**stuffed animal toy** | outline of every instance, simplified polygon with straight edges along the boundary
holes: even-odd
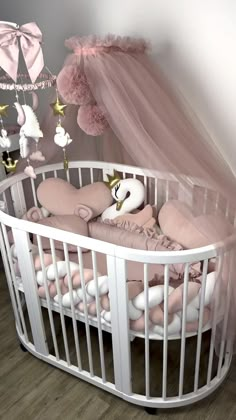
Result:
[[[120,179],[119,175],[115,171],[113,176],[108,175],[108,182],[105,183],[110,190],[112,196],[116,201],[116,203],[106,209],[102,214],[102,220],[109,219],[114,219],[119,216],[129,213],[136,209],[143,203],[145,196],[145,189],[143,184],[139,180],[131,178],[125,179]]]

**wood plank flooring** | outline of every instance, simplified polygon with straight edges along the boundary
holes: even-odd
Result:
[[[74,420],[78,419],[83,420],[127,420],[131,419],[140,420],[151,418],[142,407],[135,406],[70,375],[39,360],[28,353],[24,353],[20,348],[16,335],[12,307],[3,273],[0,277],[0,420]],[[210,397],[191,406],[176,409],[160,410],[158,416],[153,418],[177,420],[217,420],[225,419],[230,420],[236,420],[236,360],[234,359],[229,376],[220,388]]]

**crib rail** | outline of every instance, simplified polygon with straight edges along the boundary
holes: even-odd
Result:
[[[228,371],[232,355],[232,344],[227,337],[227,331],[229,318],[236,237],[232,236],[225,242],[194,250],[159,252],[153,252],[130,249],[79,235],[19,219],[31,205],[39,206],[36,192],[38,183],[49,176],[61,177],[65,175],[61,164],[36,169],[38,176],[36,180],[29,180],[22,174],[6,180],[0,186],[0,196],[6,207],[5,212],[0,212],[1,227],[0,232],[0,245],[19,338],[29,351],[47,362],[136,404],[154,407],[171,407],[185,405],[203,398],[219,386]],[[141,178],[147,188],[146,201],[152,199],[157,208],[162,201],[178,197],[181,192],[176,187],[176,197],[170,196],[175,178],[160,173],[157,178],[147,171],[121,165],[85,162],[71,162],[66,178],[78,186],[104,178],[115,169],[121,173],[123,178],[130,177]],[[190,275],[192,264],[201,263],[201,287],[195,300],[193,314],[197,314],[196,325],[193,331],[188,331],[191,315],[189,311]],[[169,312],[173,291],[172,272],[174,264],[182,264],[182,286],[181,311]],[[131,298],[128,282],[129,278],[129,266],[133,263],[139,264],[143,291]],[[207,291],[209,286],[208,267],[213,258],[216,272],[214,299],[211,315],[206,323]],[[161,286],[161,300],[152,307],[153,290],[149,284],[153,269],[162,269],[163,282],[153,287]],[[176,387],[173,391],[170,363],[172,349],[177,339],[179,344],[177,354]],[[160,324],[154,324],[150,314],[159,305],[163,318]],[[203,205],[206,212],[212,197],[208,189],[203,189]],[[219,322],[222,326],[218,359],[214,352]],[[85,247],[91,257],[91,279],[87,278]],[[43,242],[46,237],[49,241],[50,264],[46,263]],[[105,265],[106,277],[99,274],[99,266],[101,257]],[[225,203],[226,218],[232,219],[232,212],[229,204]],[[102,309],[101,298],[106,295],[107,309]],[[63,262],[58,255],[58,241],[63,252]],[[205,349],[204,334],[208,334],[209,348]],[[72,245],[75,249],[73,262],[69,250]],[[136,344],[136,340],[142,348],[142,361]],[[216,209],[220,198],[216,194],[214,205]],[[189,364],[189,353],[193,360],[192,372]],[[143,322],[141,330],[136,327],[139,320]],[[200,192],[194,187],[193,198]],[[79,283],[75,288],[75,272]],[[15,242],[12,249],[11,235]],[[224,272],[225,282],[220,281]],[[25,193],[29,191],[30,201]],[[141,371],[141,378],[135,379]],[[32,237],[37,250],[32,245]],[[229,268],[223,271],[230,261]],[[66,283],[66,291],[62,290]]]

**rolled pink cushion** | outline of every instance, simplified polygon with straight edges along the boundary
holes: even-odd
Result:
[[[176,289],[170,293],[168,300],[168,313],[172,314],[179,311],[182,311],[183,307],[183,298],[184,284],[179,285]],[[198,294],[201,287],[201,284],[194,282],[189,282],[188,284],[188,288],[187,303],[191,302],[197,295]]]
[[[77,309],[81,312],[84,312],[84,304],[82,301],[80,302],[76,305]]]
[[[38,293],[39,297],[45,299],[46,298],[46,294],[45,287],[44,286],[40,286],[38,289]]]
[[[56,282],[54,281],[55,282],[51,282],[49,286],[49,293],[51,297],[55,297],[58,293],[57,292]],[[59,279],[59,287],[62,295],[66,294],[69,290],[66,288],[65,288],[63,279]]]
[[[88,306],[88,313],[93,316],[97,315],[96,301],[91,302]]]
[[[72,274],[72,282],[73,288],[78,288],[80,285],[81,287],[81,278],[80,273],[81,272],[77,271],[73,273]],[[84,272],[83,270],[85,284],[86,284],[91,280],[94,278],[93,271],[92,269],[86,269],[85,267]],[[68,286],[68,275],[66,275],[64,279],[65,285]]]
[[[88,237],[88,226],[87,222],[80,217],[76,215],[66,215],[61,216],[55,216],[47,217],[42,219],[37,222],[45,226],[52,227]],[[43,249],[50,249],[50,240],[47,238],[42,236],[41,239]],[[63,242],[55,240],[54,243],[56,249],[63,250]],[[77,252],[77,247],[72,245],[68,244],[68,252]],[[37,239],[35,235],[33,237],[33,243],[37,245]],[[82,251],[87,251],[86,249],[82,248]]]
[[[30,221],[35,222],[37,223],[38,221],[44,217],[44,216],[40,208],[36,207],[31,207],[22,217],[22,219]]]
[[[90,303],[87,305],[87,309],[89,314],[95,316],[97,313],[96,306],[96,302],[94,299],[94,301]],[[84,304],[81,300],[77,306],[77,308],[80,312],[84,312]]]
[[[103,309],[109,312],[110,310],[110,301],[108,297],[108,294],[101,296],[101,305]]]
[[[69,288],[65,285],[64,280],[64,278],[61,286],[61,291],[62,295],[63,295],[69,292]]]
[[[53,263],[53,259],[51,254],[47,254],[45,253],[43,254],[43,258],[44,266],[46,267],[51,264]],[[36,271],[42,270],[41,260],[39,255],[35,255],[34,258],[34,267]],[[56,257],[56,260],[59,261],[59,258]]]
[[[233,226],[222,216],[213,214],[206,214],[195,217],[192,213],[191,208],[183,202],[176,200],[170,200],[163,205],[158,216],[159,225],[163,233],[173,240],[181,244],[184,248],[191,249],[206,246],[223,240],[232,234],[234,230]]]
[[[134,331],[144,331],[145,329],[145,320],[144,313],[139,319],[135,320],[131,320],[130,323],[130,329]],[[149,327],[151,327],[151,321],[149,324]]]
[[[150,309],[149,313],[149,317],[151,321],[153,324],[157,324],[163,326],[164,324],[164,314],[163,310],[160,305],[156,305],[156,306],[151,309]],[[173,316],[172,314],[168,314],[168,324],[172,322],[173,320]]]
[[[129,300],[131,300],[135,298],[138,294],[142,292],[144,288],[143,283],[144,282],[138,281],[132,280],[134,281],[128,281],[127,284],[128,292],[128,296]]]
[[[59,178],[49,178],[40,183],[37,192],[37,196],[41,205],[54,215],[71,215],[76,214],[77,205],[82,204],[89,207],[92,211],[94,217],[98,216],[113,203],[113,199],[110,191],[103,182],[96,182],[83,187],[79,189],[77,189],[69,183]]]
[[[48,286],[49,296],[53,298],[58,294],[57,292],[56,283],[54,282],[48,282]],[[46,291],[44,286],[40,286],[38,289],[38,293],[41,298],[46,298]],[[63,279],[59,279],[59,285],[62,296],[64,294],[69,290],[65,291],[65,287],[64,284]]]

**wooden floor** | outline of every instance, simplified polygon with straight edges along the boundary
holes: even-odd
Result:
[[[120,399],[70,375],[39,360],[28,353],[21,350],[17,341],[12,310],[4,276],[0,274],[0,420],[52,420],[56,419],[77,420],[104,420],[133,419],[138,420],[152,418],[141,408],[125,402]],[[205,400],[188,407],[159,411],[158,418],[162,420],[168,419],[175,420],[220,420],[224,419],[231,420],[236,420],[236,360],[234,360],[229,376],[219,390]]]

